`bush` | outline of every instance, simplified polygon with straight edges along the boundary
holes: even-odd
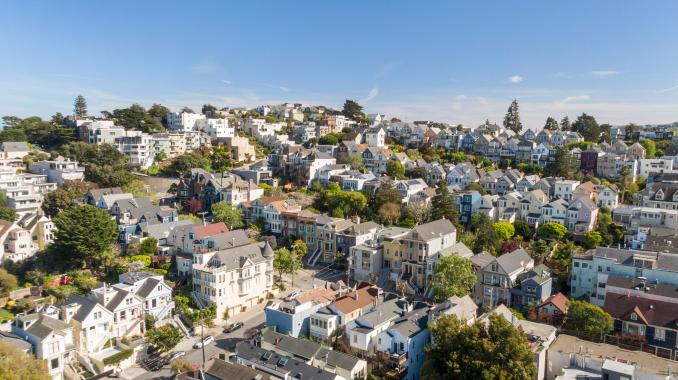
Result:
[[[132,356],[134,350],[130,349],[125,349],[125,350],[104,359],[103,361],[104,365],[112,365],[117,364],[126,359]]]

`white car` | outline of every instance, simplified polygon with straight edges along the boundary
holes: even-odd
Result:
[[[291,301],[297,298],[297,296],[300,294],[300,290],[295,290],[291,292],[290,292],[285,299],[287,301]]]
[[[206,346],[215,341],[213,336],[207,336],[202,339],[202,340],[198,342],[193,345],[193,348],[201,348],[204,346]]]

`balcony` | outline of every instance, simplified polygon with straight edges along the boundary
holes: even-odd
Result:
[[[408,369],[407,365],[408,355],[407,353],[400,354],[385,352],[386,366],[385,376],[390,379],[400,379],[407,375]]]

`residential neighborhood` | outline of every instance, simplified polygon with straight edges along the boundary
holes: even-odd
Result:
[[[199,9],[171,0],[159,6],[141,2],[124,8],[113,4],[3,4],[3,56],[0,66],[0,380],[97,380],[101,379],[260,380],[678,380],[678,90],[675,73],[678,5],[573,1],[567,4],[415,2],[229,3],[206,0]]]

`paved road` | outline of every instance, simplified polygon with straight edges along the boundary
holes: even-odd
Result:
[[[244,322],[244,327],[230,334],[223,333],[223,326],[217,326],[205,330],[205,336],[214,335],[216,341],[205,347],[205,361],[222,353],[234,353],[236,343],[250,338],[264,327],[265,319],[264,308],[266,303],[262,303],[247,311],[229,319],[229,323]],[[340,279],[345,279],[345,272],[336,271],[330,266],[323,266],[316,268],[305,268],[296,273],[293,287],[289,275],[284,277],[286,290],[279,297],[283,298],[294,289],[307,290],[322,286],[327,281],[335,282]],[[202,363],[202,349],[193,349],[192,345],[200,340],[200,329],[197,329],[197,336],[186,338],[178,344],[173,351],[183,351],[187,353],[184,358],[190,362],[198,365]],[[170,366],[166,366],[162,370],[155,372],[147,372],[143,368],[133,367],[126,370],[124,374],[127,379],[162,379],[171,378]]]

